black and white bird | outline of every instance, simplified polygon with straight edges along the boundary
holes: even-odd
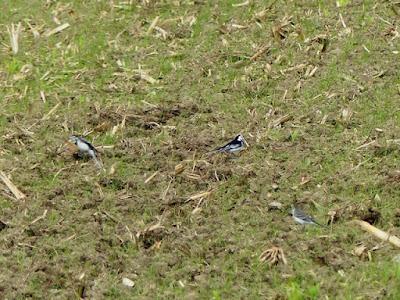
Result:
[[[317,225],[322,226],[322,225],[315,221],[315,220],[312,216],[307,214],[299,208],[295,206],[292,205],[292,207],[291,214],[295,222],[300,224],[303,225]]]
[[[212,152],[232,153],[237,152],[243,150],[247,144],[242,134],[239,134],[231,141],[225,145],[216,149],[213,151]]]
[[[88,141],[82,137],[74,135],[71,135],[69,139],[70,142],[76,145],[79,151],[79,154],[82,154],[87,155],[93,159],[95,163],[98,168],[102,168],[102,165],[98,157],[97,152],[97,151],[93,145]]]

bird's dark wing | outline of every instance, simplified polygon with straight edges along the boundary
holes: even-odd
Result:
[[[306,222],[311,222],[316,223],[312,216],[305,213],[305,212],[298,208],[296,208],[295,211],[294,216],[305,221]]]
[[[223,146],[216,149],[215,151],[217,151],[222,152],[231,150],[236,149],[242,147],[242,142],[239,141],[235,139],[236,140],[233,140]]]
[[[93,150],[96,154],[97,152],[97,150],[95,148],[89,141],[82,137],[79,137],[80,140],[85,143],[89,146],[90,150]]]
[[[306,221],[307,222],[313,223],[318,225],[321,226],[323,226],[317,222],[313,217],[309,215],[305,215],[302,219]]]
[[[230,143],[228,143],[223,146],[217,148],[213,151],[221,152],[224,152],[229,150],[230,148]]]
[[[243,142],[236,140],[232,141],[232,142],[228,144],[230,149],[234,149],[239,148],[243,146]]]

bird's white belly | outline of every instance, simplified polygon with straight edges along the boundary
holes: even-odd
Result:
[[[232,148],[228,150],[231,152],[236,152],[242,150],[242,147],[235,147],[237,148]]]
[[[81,142],[78,142],[77,145],[80,151],[84,152],[88,152],[90,150],[89,146],[85,143]]]
[[[302,225],[307,224],[309,224],[309,222],[305,221],[302,219],[298,218],[294,216],[295,217],[293,217],[296,222]]]

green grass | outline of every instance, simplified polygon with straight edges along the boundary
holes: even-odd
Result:
[[[399,111],[398,38],[394,35],[397,3],[369,1],[341,1],[341,7],[336,7],[336,1],[250,1],[247,6],[234,6],[242,1],[172,1],[58,1],[3,1],[0,5],[0,129],[0,167],[27,196],[26,200],[15,200],[6,187],[0,184],[0,220],[9,226],[0,231],[0,296],[6,299],[44,298],[145,299],[333,299],[398,298],[400,266],[391,260],[398,252],[391,246],[375,239],[349,223],[352,219],[367,217],[369,208],[380,213],[375,225],[398,236],[398,161]],[[98,147],[107,172],[99,174],[92,162],[73,158],[64,145],[71,133],[85,134]],[[288,216],[290,205],[297,201],[320,222],[327,223],[330,211],[337,211],[339,218],[331,227],[301,229]],[[225,142],[241,131],[251,146],[238,155],[205,155],[209,151]],[[260,262],[259,255],[272,246],[282,247],[289,264],[272,266]],[[19,22],[23,25],[18,54],[12,55],[6,27]],[[353,249],[362,243],[371,251],[372,261],[352,255]],[[43,34],[57,26],[54,16],[62,23],[69,23],[70,27],[48,38]],[[285,16],[291,16],[291,23],[280,29],[285,38],[278,40],[273,36]],[[213,191],[208,198],[186,201],[189,197],[205,191]],[[271,47],[255,61],[248,60],[265,44]],[[292,119],[275,128],[270,125],[284,115],[291,115]],[[271,201],[282,202],[283,211],[268,210]],[[122,286],[123,276],[136,283],[132,289]],[[174,175],[174,169],[180,162],[187,167],[182,174]],[[139,76],[138,69],[157,81],[152,84]],[[343,108],[353,113],[349,120],[342,119]],[[42,35],[35,40],[27,22]],[[158,15],[158,27],[148,32],[149,26]],[[58,104],[58,108],[46,119],[41,119]],[[317,72],[311,77],[305,74],[315,67]],[[322,36],[329,41],[323,52]],[[125,119],[125,126],[112,130]],[[45,93],[46,102],[41,100],[40,91]],[[144,181],[156,172],[149,184]],[[358,148],[374,140],[375,144]],[[162,227],[150,230],[158,222]],[[168,34],[163,38],[159,27]]]

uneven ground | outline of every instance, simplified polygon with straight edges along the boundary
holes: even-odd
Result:
[[[0,163],[1,169],[27,197],[19,200],[0,182],[0,295],[2,299],[71,299],[76,298],[107,299],[361,299],[400,298],[400,264],[392,260],[399,252],[392,246],[376,239],[348,221],[363,219],[388,232],[400,236],[399,110],[399,5],[391,1],[342,1],[344,6],[337,7],[335,1],[249,1],[239,5],[241,1],[52,1],[14,1],[0,1]],[[106,171],[100,173],[91,161],[74,157],[66,142],[72,133],[85,135],[99,149]],[[238,155],[205,155],[209,151],[227,142],[241,131],[250,145]],[[295,201],[319,221],[330,226],[301,228],[287,214]],[[287,260],[274,265],[259,261],[260,253],[273,246],[282,248]],[[13,54],[7,28],[20,22],[22,27],[18,54]],[[71,26],[53,34],[49,31],[65,23]],[[269,205],[274,201],[281,203],[283,209],[273,210]],[[132,289],[123,285],[123,277],[134,281]]]

